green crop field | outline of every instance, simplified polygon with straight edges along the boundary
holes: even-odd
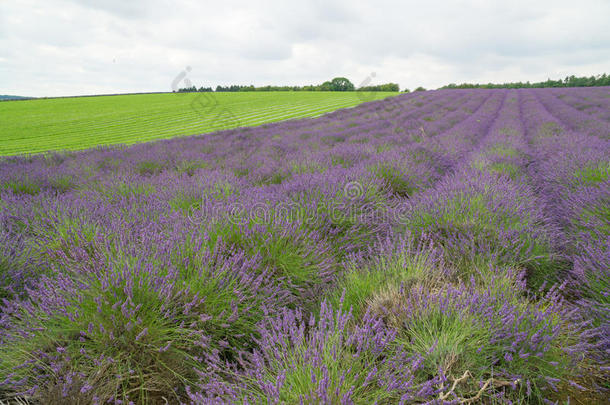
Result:
[[[288,119],[317,116],[341,108],[354,106],[363,102],[387,97],[399,93],[320,92],[238,92],[234,93],[170,93],[44,99],[0,102],[0,156],[43,152],[54,150],[74,150],[106,145],[123,143],[128,144],[158,139],[197,134],[243,126],[249,126]]]

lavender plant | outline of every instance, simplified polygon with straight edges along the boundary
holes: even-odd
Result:
[[[412,93],[316,117],[128,146],[103,147],[86,151],[2,158],[0,171],[0,398],[39,403],[374,403],[502,403],[580,400],[594,402],[607,384],[610,321],[608,317],[608,111],[607,88],[605,89],[444,90]]]

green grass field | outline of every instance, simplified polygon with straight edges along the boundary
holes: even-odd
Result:
[[[34,153],[56,150],[74,150],[106,145],[123,143],[128,144],[158,139],[197,134],[243,126],[250,126],[288,119],[317,116],[341,108],[354,106],[363,102],[387,97],[399,93],[317,92],[244,92],[240,93],[177,93],[82,97],[0,102],[0,156]]]

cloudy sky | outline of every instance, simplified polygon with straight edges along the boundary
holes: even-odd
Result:
[[[336,76],[346,76],[357,85],[369,80],[373,83],[393,82],[412,89],[418,86],[433,88],[452,82],[473,82],[534,81],[564,77],[569,74],[584,75],[610,73],[610,0],[501,0],[418,0],[414,1],[302,0],[235,1],[155,0],[0,0],[0,94],[47,96],[154,91],[171,91],[172,82],[183,77],[198,86],[214,86],[218,84],[317,84]]]

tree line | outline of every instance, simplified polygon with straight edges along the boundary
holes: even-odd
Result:
[[[269,85],[256,87],[253,85],[229,85],[225,86],[219,85],[214,88],[210,87],[198,87],[194,86],[177,89],[177,92],[238,92],[269,91],[355,91],[378,92],[396,92],[400,91],[398,83],[386,83],[377,85],[363,86],[356,88],[351,81],[344,77],[336,77],[331,80],[318,85],[292,86],[281,86]],[[579,87],[610,86],[610,75],[605,74],[587,77],[577,77],[574,75],[568,76],[564,79],[553,80],[549,79],[543,82],[528,82],[488,83],[466,83],[458,84],[452,83],[441,87],[438,89],[470,89],[481,88],[485,89],[506,88],[536,88],[559,87]],[[414,91],[425,91],[426,89],[422,87],[417,87]],[[403,92],[409,92],[409,89],[404,89]]]
[[[564,79],[553,80],[549,79],[543,82],[538,82],[530,83],[529,81],[525,82],[513,82],[497,84],[493,83],[481,84],[463,83],[458,85],[453,83],[442,87],[439,89],[463,89],[484,88],[488,89],[501,88],[538,88],[561,87],[587,87],[610,86],[610,75],[605,74],[587,77],[577,77],[574,75],[568,76]]]
[[[364,86],[356,88],[351,81],[344,77],[336,77],[331,80],[318,85],[292,86],[274,86],[270,85],[257,87],[253,85],[231,85],[225,86],[219,85],[214,89],[211,87],[198,87],[194,86],[177,89],[177,92],[210,92],[214,91],[219,92],[241,92],[264,91],[356,91],[379,92],[399,92],[399,85],[395,83],[388,83],[370,86]]]

